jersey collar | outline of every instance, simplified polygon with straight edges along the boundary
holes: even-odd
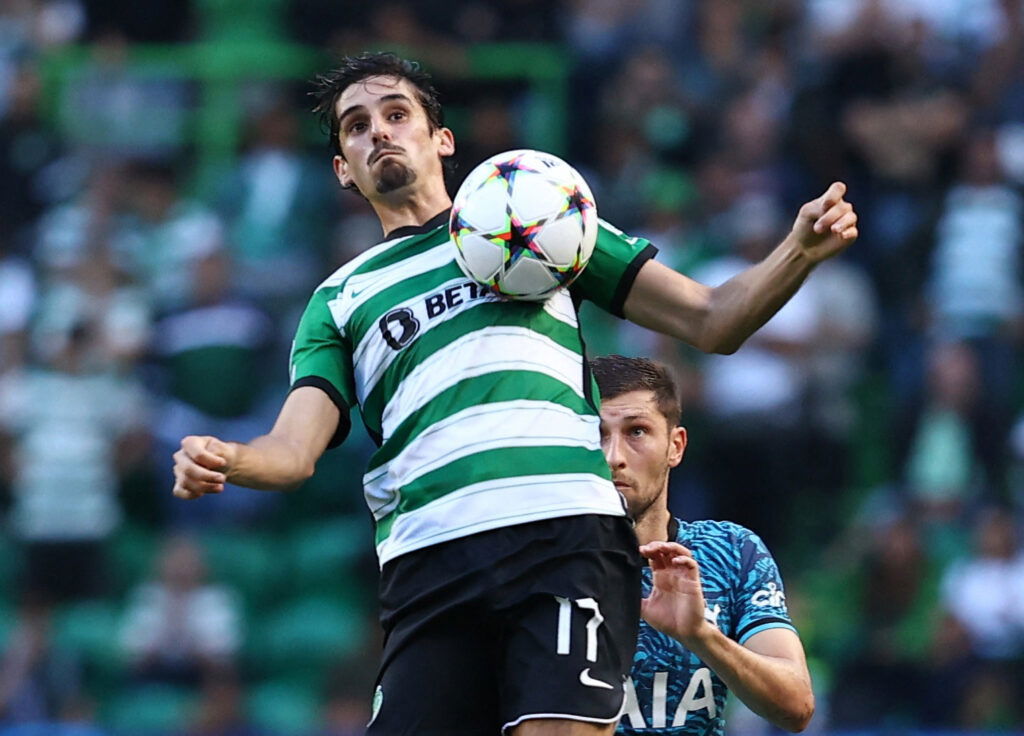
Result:
[[[450,208],[439,213],[423,224],[421,225],[412,225],[399,227],[385,235],[385,240],[390,240],[395,238],[426,233],[436,228],[446,222],[449,217]]]

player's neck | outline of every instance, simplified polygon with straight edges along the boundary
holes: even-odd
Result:
[[[383,232],[387,234],[403,227],[422,225],[443,211],[451,207],[451,200],[443,186],[440,191],[418,193],[401,198],[386,197],[371,202],[381,224]]]
[[[638,541],[641,545],[656,541],[668,541],[668,531],[671,514],[665,504],[652,505],[640,518],[635,521],[635,531]]]

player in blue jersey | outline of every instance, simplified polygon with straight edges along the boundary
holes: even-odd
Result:
[[[703,734],[721,734],[724,729],[724,704],[729,689],[751,709],[779,727],[796,732],[806,727],[814,711],[814,700],[802,645],[788,615],[782,582],[776,563],[763,543],[752,531],[731,522],[713,521],[686,522],[672,517],[667,504],[669,471],[681,462],[687,441],[686,430],[679,426],[680,406],[676,384],[664,366],[646,359],[609,356],[590,361],[601,392],[601,440],[616,486],[625,497],[634,520],[642,554],[651,561],[644,573],[641,629],[618,733]]]

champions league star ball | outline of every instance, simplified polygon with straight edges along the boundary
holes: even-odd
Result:
[[[490,157],[471,171],[457,193],[452,207],[449,225],[458,263],[466,275],[504,298],[543,301],[561,288],[568,286],[585,268],[593,251],[598,231],[596,207],[589,187],[575,169],[558,157],[535,150],[514,150]]]

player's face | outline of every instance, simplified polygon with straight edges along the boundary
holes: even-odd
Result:
[[[637,520],[666,494],[669,470],[681,462],[686,443],[685,429],[678,427],[669,428],[667,418],[659,411],[654,392],[642,390],[629,392],[601,402],[601,435],[602,447],[612,473],[613,482],[626,499],[631,515]]]
[[[407,197],[416,188],[417,182],[443,182],[441,159],[455,152],[451,131],[444,127],[432,130],[427,114],[418,100],[415,87],[405,79],[376,75],[351,85],[342,93],[335,106],[340,118],[339,142],[343,155],[334,157],[334,169],[339,182],[344,186],[354,185],[371,201],[396,193]]]

